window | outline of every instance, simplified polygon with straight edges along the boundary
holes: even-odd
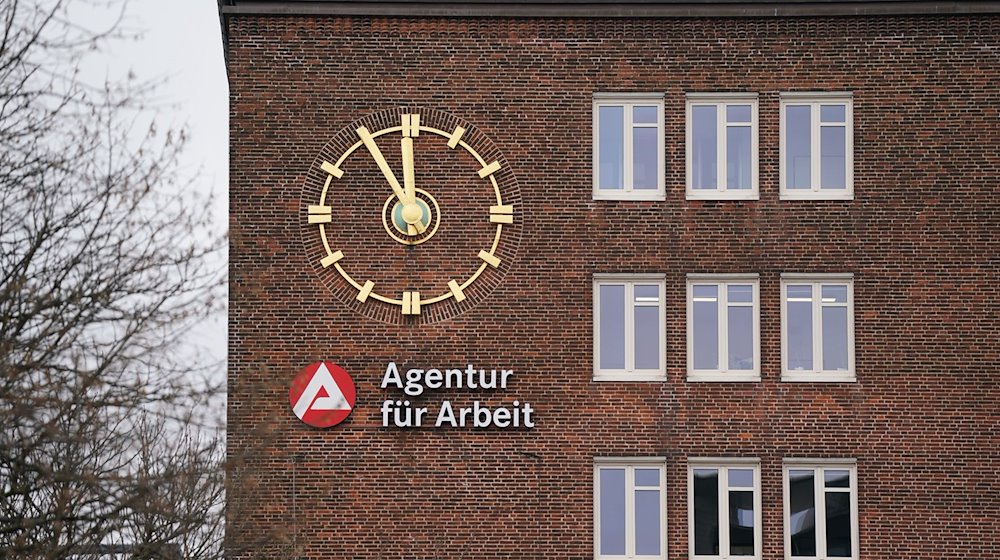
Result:
[[[761,506],[759,461],[755,459],[690,459],[688,477],[689,554],[691,559],[761,558]]]
[[[594,474],[594,541],[595,559],[666,559],[666,535],[664,457],[653,458],[601,459],[595,461]]]
[[[851,94],[809,93],[787,93],[781,95],[780,142],[780,194],[782,199],[853,199],[853,134],[852,99]]]
[[[783,274],[781,282],[782,300],[781,316],[782,326],[782,379],[786,381],[854,381],[854,330],[853,281],[851,275],[797,275]]]
[[[595,94],[593,105],[594,199],[632,199],[665,200],[663,94]]]
[[[611,275],[596,275],[594,281],[594,300],[595,380],[654,380],[661,381],[665,379],[665,319],[663,297],[665,285],[663,275],[643,275],[633,276]]]
[[[785,460],[784,471],[784,541],[787,558],[829,559],[836,558],[857,559],[859,546],[856,468],[855,460],[793,460]]]
[[[705,94],[691,93],[687,95],[686,120],[687,199],[758,199],[758,125],[757,94]]]
[[[757,275],[711,275],[689,274],[687,283],[688,381],[760,381],[759,350],[759,291]]]

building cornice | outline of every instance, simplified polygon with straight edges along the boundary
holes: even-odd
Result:
[[[451,1],[405,0],[387,1],[341,0],[219,0],[220,14],[225,15],[329,15],[354,16],[453,17],[616,17],[621,18],[644,17],[771,17],[826,16],[905,15],[1000,13],[1000,1],[926,1],[890,0],[874,1],[852,0],[788,0],[775,2],[757,1],[669,0],[632,0],[624,2],[612,2],[592,0],[550,1],[518,0],[498,1],[483,0]]]
[[[913,0],[787,0],[774,2],[733,0],[630,0],[622,2],[611,2],[604,0],[570,0],[566,1],[538,0],[399,0],[389,1],[367,0],[217,0],[228,67],[228,18],[235,16],[340,16],[367,17],[423,17],[600,18],[687,18],[710,17],[751,18],[922,15],[1000,14],[1000,0],[931,1]]]

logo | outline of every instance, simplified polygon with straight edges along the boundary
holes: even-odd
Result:
[[[355,405],[356,389],[353,380],[343,368],[330,362],[316,362],[305,367],[292,381],[289,392],[290,404],[294,413],[303,422],[316,428],[326,428],[338,424],[347,418]]]

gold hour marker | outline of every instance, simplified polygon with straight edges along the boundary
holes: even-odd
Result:
[[[331,175],[339,179],[344,175],[344,172],[333,164],[329,162],[325,161],[321,165],[321,169]]]
[[[344,256],[343,252],[339,250],[331,254],[329,254],[320,261],[321,267],[326,268],[332,265],[341,260]]]
[[[511,205],[490,206],[490,221],[496,223],[513,224],[513,206]]]
[[[364,285],[360,291],[356,299],[361,302],[365,302],[368,298],[372,291],[375,283],[369,280]]]
[[[448,286],[452,294],[457,302],[461,302],[467,298],[461,288],[455,280],[451,280],[448,282]]]
[[[324,223],[328,223],[332,221],[331,211],[332,213],[332,207],[319,205],[310,205],[308,208],[308,223],[313,224]]]
[[[501,166],[498,161],[494,161],[478,171],[480,178],[485,178],[500,170]]]
[[[448,147],[453,149],[457,146],[463,135],[466,129],[458,125],[450,137],[448,143]]]
[[[419,134],[420,114],[404,114],[401,117],[402,131],[403,137],[417,137]]]
[[[479,258],[490,265],[495,268],[500,267],[501,259],[490,253],[481,250],[479,253]]]
[[[421,311],[420,293],[416,291],[411,292],[403,292],[402,302],[402,314],[407,315],[419,315]]]

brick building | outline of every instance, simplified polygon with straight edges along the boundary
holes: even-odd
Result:
[[[998,184],[1000,163],[1000,4],[993,2],[804,1],[774,2],[364,2],[220,0],[231,92],[231,198],[229,440],[233,468],[229,537],[232,557],[383,559],[838,558],[987,558],[1000,533],[1000,450]],[[336,426],[317,429],[296,417],[339,410]],[[292,381],[302,369],[336,382],[303,390]]]

